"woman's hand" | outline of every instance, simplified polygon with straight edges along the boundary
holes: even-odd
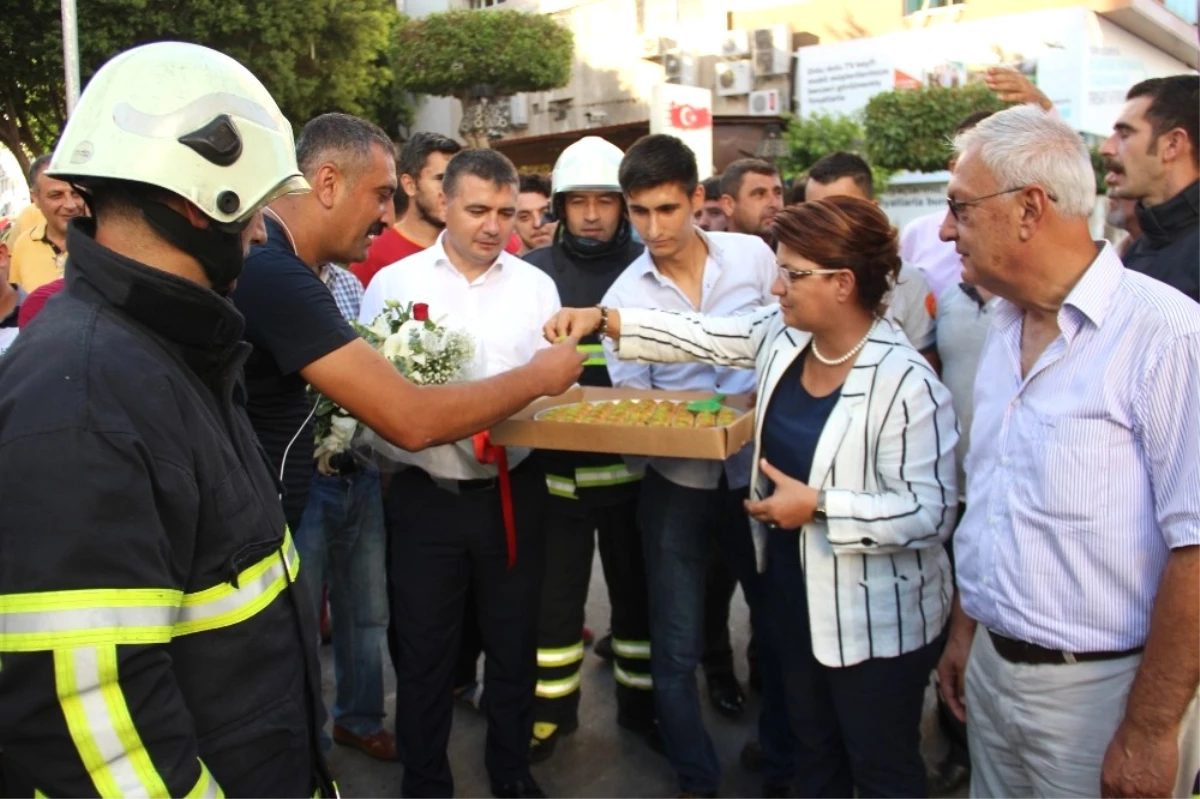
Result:
[[[776,487],[773,493],[768,499],[756,501],[745,500],[745,508],[751,517],[769,526],[789,530],[798,528],[812,520],[818,499],[818,491],[804,483],[783,473],[763,459],[760,462],[760,469]]]

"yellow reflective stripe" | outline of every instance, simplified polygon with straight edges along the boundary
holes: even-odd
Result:
[[[117,651],[115,645],[97,649],[97,658],[100,689],[108,714],[108,720],[123,752],[123,756],[129,760],[140,783],[144,796],[169,798],[170,793],[155,767],[136,729],[119,683]]]
[[[82,648],[54,650],[56,689],[71,738],[99,796],[104,797],[121,797],[139,790],[140,786],[129,761],[114,751],[117,738],[112,735],[103,740],[94,733],[110,730],[103,698],[99,694],[99,668],[96,648]]]
[[[614,676],[617,682],[628,687],[645,690],[649,690],[654,688],[651,675],[633,673],[625,670],[618,664],[614,663]]]
[[[571,478],[554,475],[546,475],[546,483],[548,492],[552,495],[570,499],[577,499],[575,492],[576,488],[575,482]]]
[[[591,344],[577,344],[577,351],[583,353],[603,352],[603,345],[599,343],[595,343]]]
[[[182,591],[167,589],[88,589],[80,590],[0,595],[0,651],[19,652],[46,651],[55,648],[127,644],[155,644],[168,642],[171,637],[171,628],[183,595]]]
[[[579,487],[624,484],[641,480],[641,475],[630,471],[626,465],[622,464],[603,467],[581,467],[576,469],[575,479]]]
[[[605,357],[601,355],[602,356],[593,356],[586,359],[583,364],[584,367],[607,366],[607,361]]]
[[[556,649],[537,649],[537,662],[539,667],[556,667],[568,665],[581,661],[584,656],[584,647],[582,641],[567,647]]]
[[[174,634],[178,636],[213,630],[234,625],[255,615],[270,604],[299,573],[299,557],[289,532],[285,533],[282,549],[287,559],[287,572],[284,568],[283,555],[280,551],[273,552],[262,560],[239,573],[236,588],[231,584],[223,583],[197,593],[184,595],[179,618],[174,628]]]
[[[205,765],[202,761],[198,761],[201,771],[200,776],[195,786],[186,794],[185,799],[224,799],[224,793]]]
[[[34,799],[48,799],[44,793],[37,789],[34,789]]]
[[[639,641],[623,640],[614,638],[612,642],[614,653],[618,656],[633,659],[650,659],[650,641]]]
[[[539,697],[552,699],[566,696],[579,689],[581,682],[581,674],[577,672],[571,676],[560,680],[548,681],[539,680],[536,685],[536,695]]]
[[[584,366],[606,366],[607,362],[604,353],[604,349],[602,344],[581,344],[577,345],[577,352],[590,356],[584,361]]]

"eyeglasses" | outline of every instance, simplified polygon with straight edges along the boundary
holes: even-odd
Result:
[[[845,270],[839,269],[816,269],[794,270],[788,269],[786,266],[780,265],[778,266],[780,278],[788,283],[792,283],[800,279],[816,275],[831,275]]]
[[[957,221],[961,221],[960,209],[976,206],[986,200],[1005,195],[1025,190],[1031,187],[1032,183],[1026,185],[1012,188],[970,200],[960,201],[953,198],[947,197],[946,200],[950,212]],[[1057,202],[1057,198],[1054,194],[1047,192],[1046,195],[1052,202]]]

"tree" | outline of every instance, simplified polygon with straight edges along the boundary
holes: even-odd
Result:
[[[866,107],[863,118],[869,159],[873,165],[888,169],[934,172],[946,169],[950,154],[950,140],[958,123],[973,112],[1001,110],[1007,106],[983,83],[975,83],[959,88],[926,87],[882,92],[872,97]]]
[[[399,30],[397,58],[394,65],[398,85],[410,92],[457,98],[463,105],[465,124],[460,131],[473,145],[487,147],[490,138],[497,138],[508,124],[503,115],[492,113],[494,99],[520,92],[543,91],[564,86],[570,79],[574,47],[573,34],[544,14],[505,11],[452,11],[406,20]]]
[[[84,84],[108,58],[134,45],[164,40],[191,41],[217,49],[241,61],[264,82],[291,121],[298,126],[319,113],[336,110],[366,116],[396,134],[396,126],[410,116],[405,96],[396,90],[392,67],[396,36],[402,20],[392,0],[189,0],[184,4],[169,0],[90,0],[78,4],[81,74]],[[26,165],[28,156],[51,149],[65,120],[65,97],[59,0],[0,0],[0,140]]]
[[[867,145],[865,130],[856,116],[818,112],[803,118],[788,116],[784,135],[789,147],[789,154],[777,162],[782,174],[789,179],[803,175],[812,165],[825,156],[840,151],[851,152],[866,158]],[[875,193],[879,194],[886,190],[892,171],[881,168],[868,160],[871,166]]]

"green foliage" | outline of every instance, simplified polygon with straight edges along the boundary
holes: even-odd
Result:
[[[485,85],[495,95],[548,90],[566,85],[570,78],[574,47],[573,34],[545,14],[504,11],[455,11],[431,14],[420,19],[406,19],[397,36],[399,46],[395,65],[398,84],[410,92],[466,99],[472,91]]]
[[[819,112],[802,119],[788,115],[784,137],[790,149],[788,156],[775,162],[786,179],[792,179],[801,176],[815,163],[823,157],[832,153],[842,151],[855,153],[867,159],[871,166],[875,193],[879,194],[886,190],[893,170],[882,168],[872,162],[867,156],[866,136],[862,125],[856,117]]]
[[[1105,176],[1108,170],[1106,160],[1104,156],[1100,154],[1100,144],[1089,144],[1089,152],[1091,161],[1096,180],[1097,195],[1107,195],[1107,186],[1105,182]]]
[[[959,88],[926,87],[910,90],[895,90],[874,95],[868,103],[864,115],[868,160],[875,166],[888,169],[933,172],[946,169],[951,152],[949,142],[955,128],[963,118],[977,111],[998,111],[1006,106],[984,84],[978,83]]]
[[[366,116],[396,135],[396,126],[411,115],[405,97],[396,87],[393,70],[396,33],[403,21],[392,0],[187,0],[89,0],[77,3],[81,70],[84,84],[107,59],[133,45],[164,40],[191,41],[225,52],[245,64],[264,82],[288,117],[298,126],[319,113],[336,110]],[[65,96],[59,0],[0,0],[0,129],[0,143],[35,154],[51,148],[65,119]]]

